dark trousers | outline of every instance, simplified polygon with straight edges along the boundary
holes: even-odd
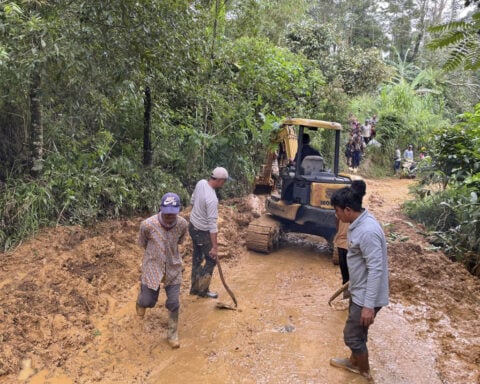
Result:
[[[142,307],[149,308],[153,308],[156,304],[158,300],[160,289],[155,290],[148,288],[148,286],[141,284],[140,292],[137,300],[137,304]],[[180,284],[165,286],[166,296],[167,296],[166,300],[165,305],[169,312],[173,312],[179,309],[180,305],[179,297],[180,295]]]
[[[189,226],[189,233],[192,239],[193,247],[192,267],[191,274],[191,293],[204,293],[208,292],[210,280],[216,265],[216,260],[212,259],[209,255],[212,245],[209,232],[200,230],[196,228],[190,223]]]
[[[339,259],[339,264],[341,272],[342,278],[342,284],[344,284],[349,281],[349,275],[347,263],[347,254],[348,250],[346,249],[337,247]]]
[[[358,168],[360,164],[361,160],[361,156],[362,156],[360,151],[355,151],[353,152],[352,161],[352,167],[354,168]]]
[[[368,351],[366,343],[368,338],[368,327],[363,327],[360,322],[362,307],[356,304],[350,299],[349,313],[344,329],[344,341],[346,345],[350,348],[353,354],[361,354]],[[382,307],[375,307],[375,316],[381,308]]]

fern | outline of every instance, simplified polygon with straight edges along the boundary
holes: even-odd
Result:
[[[468,70],[475,70],[480,68],[480,36],[478,32],[480,29],[480,13],[478,10],[469,21],[456,21],[431,27],[429,29],[430,32],[440,34],[440,36],[432,40],[426,47],[433,50],[450,47],[449,57],[442,67],[447,71],[451,71],[461,66]]]

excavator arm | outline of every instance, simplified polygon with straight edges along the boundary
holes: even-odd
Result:
[[[270,141],[271,145],[266,157],[265,161],[261,168],[260,173],[256,176],[254,194],[270,194],[275,187],[274,170],[274,163],[277,162],[277,172],[283,167],[294,160],[297,152],[298,146],[297,136],[292,125],[283,124],[280,129],[273,132]]]

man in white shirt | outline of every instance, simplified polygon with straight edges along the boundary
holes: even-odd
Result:
[[[412,145],[409,145],[407,149],[405,149],[403,156],[404,160],[408,161],[412,161],[414,160],[413,147]]]
[[[222,167],[217,167],[212,172],[211,176],[208,180],[202,179],[197,183],[191,199],[192,209],[190,216],[189,233],[192,239],[193,245],[193,251],[190,294],[211,298],[217,298],[218,294],[209,290],[210,283],[215,266],[217,262],[218,252],[217,236],[218,230],[217,224],[218,214],[218,199],[215,190],[222,187],[229,178],[228,171]]]
[[[365,144],[368,144],[371,138],[371,125],[369,120],[366,120],[365,123],[366,124],[362,126],[362,136],[364,140]]]

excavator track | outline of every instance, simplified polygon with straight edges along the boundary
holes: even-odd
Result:
[[[281,226],[279,222],[274,219],[269,215],[264,215],[248,224],[246,244],[248,249],[258,252],[265,253],[269,253],[277,249],[280,237],[280,232]]]

